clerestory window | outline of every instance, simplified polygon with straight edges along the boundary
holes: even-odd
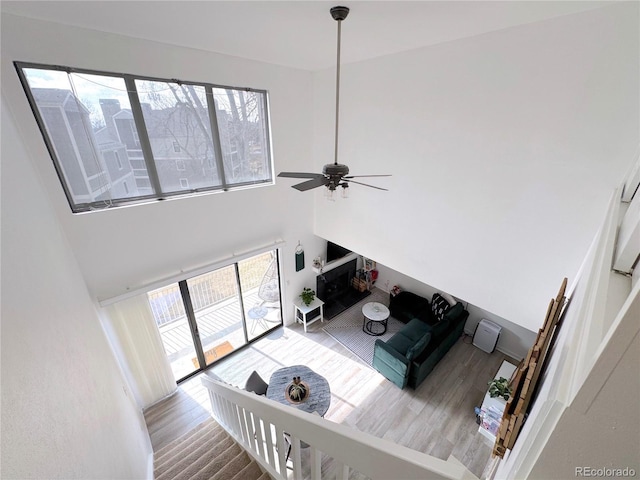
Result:
[[[222,191],[243,187],[273,184],[273,174],[268,115],[267,91],[223,86],[206,83],[152,78],[135,75],[93,71],[74,68],[15,62],[15,65],[70,205],[74,213],[215,191]]]

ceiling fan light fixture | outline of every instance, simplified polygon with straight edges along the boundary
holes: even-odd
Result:
[[[336,198],[335,187],[334,185],[332,189],[331,186],[327,186],[326,190],[325,191],[325,198],[330,201],[335,201]]]

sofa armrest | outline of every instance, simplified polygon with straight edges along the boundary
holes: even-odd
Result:
[[[387,344],[379,339],[375,341],[374,349],[373,362],[373,367],[391,381],[401,388],[403,388],[407,385],[410,362],[406,357]]]
[[[407,360],[406,356],[401,354],[394,348],[382,340],[377,339],[374,346],[374,358],[376,355],[376,353],[383,358],[385,358],[390,364],[394,364],[395,362],[399,362],[402,366],[399,365],[399,369],[408,366],[410,362]]]

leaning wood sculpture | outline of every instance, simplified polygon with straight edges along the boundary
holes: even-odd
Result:
[[[511,383],[512,395],[506,405],[493,450],[493,455],[503,457],[507,449],[512,449],[524,422],[541,373],[548,358],[549,348],[555,335],[559,329],[558,324],[566,299],[565,294],[568,278],[564,278],[556,298],[550,301],[543,326],[539,331],[536,340],[525,358],[520,364],[514,373]]]

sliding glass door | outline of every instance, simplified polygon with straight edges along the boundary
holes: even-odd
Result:
[[[187,280],[187,284],[199,337],[204,353],[204,367],[209,365],[247,343],[247,338],[244,324],[236,270],[236,264]]]
[[[277,250],[273,250],[148,293],[148,299],[176,380],[179,381],[208,366],[251,341],[282,325],[280,293],[280,282]]]

